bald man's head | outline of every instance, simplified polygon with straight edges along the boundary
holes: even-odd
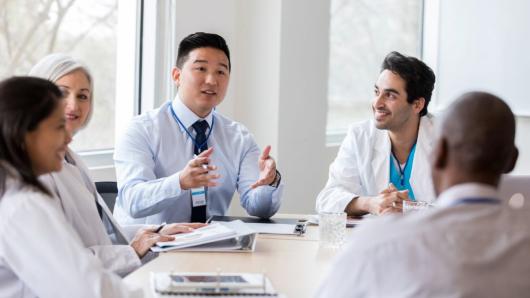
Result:
[[[440,180],[444,177],[435,177],[444,171],[448,172],[462,182],[479,182],[497,185],[500,175],[513,169],[518,154],[514,143],[515,137],[515,119],[511,110],[503,100],[491,94],[483,92],[471,92],[463,95],[454,102],[445,113],[442,121],[438,145],[434,152],[435,156],[433,166],[433,180]],[[441,187],[440,183],[435,182],[435,188]]]

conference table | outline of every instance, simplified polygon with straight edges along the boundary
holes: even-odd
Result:
[[[308,225],[304,236],[288,235],[260,234],[257,239],[256,247],[254,252],[184,252],[178,250],[162,253],[155,259],[130,274],[124,279],[126,283],[134,287],[142,287],[145,297],[154,297],[150,285],[150,272],[218,272],[227,272],[264,273],[270,280],[276,291],[290,298],[303,297],[313,297],[333,258],[338,252],[338,250],[319,248],[318,235],[318,226]],[[282,214],[273,218],[285,218],[308,219],[308,215]]]

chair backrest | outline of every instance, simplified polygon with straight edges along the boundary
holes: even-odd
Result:
[[[101,196],[107,205],[111,212],[113,212],[114,207],[116,199],[118,193],[117,182],[109,181],[102,181],[100,182],[95,182],[96,188],[98,192]]]
[[[500,197],[504,200],[510,200],[510,205],[514,205],[520,207],[530,208],[530,175],[509,175],[507,174],[502,176],[501,181],[499,187],[499,193]]]

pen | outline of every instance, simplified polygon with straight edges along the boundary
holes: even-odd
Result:
[[[207,164],[202,164],[201,166],[203,169],[208,170],[208,166],[207,165],[209,164],[205,163]],[[195,154],[194,153],[194,158],[197,158],[199,156]]]
[[[154,233],[159,233],[166,224],[164,223],[163,223],[157,227],[154,231]]]
[[[205,223],[208,224],[212,221],[213,217],[214,216],[210,216],[206,221]]]

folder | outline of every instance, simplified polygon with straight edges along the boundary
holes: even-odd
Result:
[[[305,228],[306,226],[305,221],[301,221],[297,219],[287,218],[282,218],[266,219],[255,217],[244,217],[222,216],[212,216],[209,220],[212,222],[224,222],[228,221],[239,220],[245,223],[250,228],[261,234],[291,235],[296,235],[300,236],[304,234],[306,230]]]

